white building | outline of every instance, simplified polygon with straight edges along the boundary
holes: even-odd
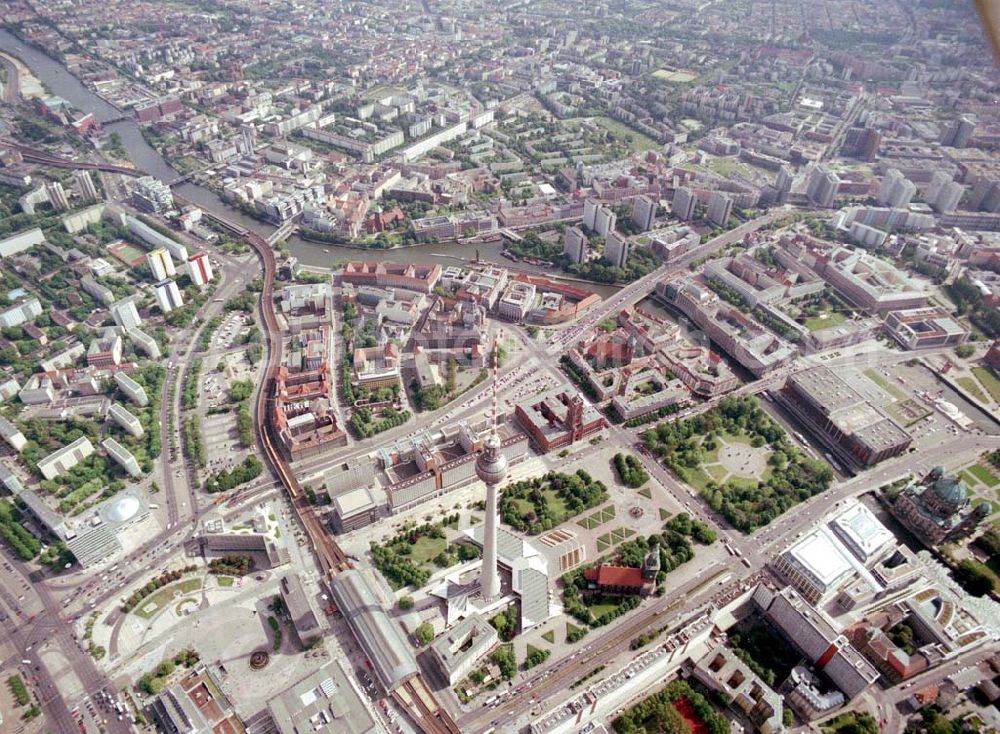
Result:
[[[158,305],[163,313],[167,313],[184,305],[182,295],[175,281],[171,280],[163,280],[154,285],[154,291]]]
[[[127,330],[141,325],[142,321],[133,299],[127,298],[112,304],[109,309],[116,325],[127,331]]]
[[[563,237],[563,251],[569,258],[571,262],[578,263],[586,261],[588,253],[588,239],[581,229],[577,227],[566,228]]]
[[[101,444],[110,458],[123,467],[130,477],[136,479],[142,476],[142,471],[140,466],[134,455],[112,437],[108,437]]]
[[[656,216],[658,206],[656,200],[649,196],[642,195],[635,198],[633,203],[632,220],[635,225],[642,231],[647,231],[652,229]]]
[[[27,440],[19,428],[8,420],[0,415],[0,438],[2,438],[19,454],[27,443]]]
[[[146,258],[151,270],[154,280],[159,281],[176,276],[176,270],[170,254],[166,249],[161,247],[153,250],[147,253]]]
[[[140,420],[123,406],[118,403],[113,403],[109,410],[109,414],[116,423],[132,436],[138,438],[145,434]]]
[[[43,310],[39,299],[35,298],[31,298],[0,312],[0,327],[4,328],[15,327],[34,320],[37,316],[41,315]]]
[[[119,371],[114,373],[114,380],[118,387],[128,398],[141,407],[148,405],[149,399],[143,386],[123,372]]]
[[[193,283],[198,286],[202,286],[213,279],[213,270],[207,254],[203,253],[198,253],[190,258],[188,262],[188,271]]]
[[[53,479],[67,472],[93,454],[95,449],[87,437],[83,436],[73,442],[59,449],[38,461],[38,468],[44,479]]]
[[[718,226],[724,227],[728,221],[731,215],[733,205],[732,198],[722,192],[716,191],[711,194],[708,201],[706,215],[709,221]]]

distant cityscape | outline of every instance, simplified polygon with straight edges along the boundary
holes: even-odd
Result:
[[[237,0],[44,3],[10,0],[0,10],[0,732],[22,734],[724,734],[952,734],[1000,731],[1000,21],[987,3],[810,0],[535,2],[244,2]]]

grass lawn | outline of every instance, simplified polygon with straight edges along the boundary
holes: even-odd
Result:
[[[145,619],[150,619],[175,598],[200,589],[202,585],[201,579],[190,579],[168,586],[158,590],[141,602],[134,611],[137,615]]]
[[[550,630],[542,634],[542,638],[551,644],[554,644],[555,634],[554,630]]]
[[[808,318],[804,324],[807,329],[812,332],[835,327],[846,321],[846,317],[842,314],[835,312],[828,312],[819,316]]]
[[[230,576],[219,576],[217,579],[219,587],[232,587],[234,583],[234,578]]]
[[[608,549],[610,545],[609,541],[602,539],[607,536],[602,536],[596,542],[598,552],[601,553]]]
[[[980,384],[975,378],[969,376],[957,377],[956,382],[977,401],[981,403],[988,403],[988,398],[985,392],[981,389]]]
[[[994,371],[987,367],[973,367],[972,371],[979,381],[986,389],[995,402],[1000,403],[1000,379]]]
[[[665,521],[672,517],[672,513],[662,508],[659,508],[659,514],[660,520]]]
[[[639,490],[638,494],[648,499],[651,499],[651,491],[649,487],[645,487]]]
[[[700,492],[704,491],[709,481],[713,480],[706,471],[700,467],[696,467],[688,470],[687,477],[687,481],[689,484]]]
[[[713,464],[705,467],[705,472],[706,470],[715,481],[720,482],[727,476],[728,472],[721,464]]]
[[[423,565],[431,562],[433,558],[445,550],[447,544],[447,540],[443,538],[431,538],[427,536],[421,536],[416,543],[410,546],[411,552],[409,556],[414,565]]]
[[[605,614],[605,613],[612,612],[617,608],[617,604],[613,602],[606,602],[587,606],[590,612],[592,617],[595,621]]]
[[[986,467],[980,464],[975,464],[967,468],[970,473],[974,475],[977,479],[988,487],[992,488],[1000,484],[1000,480]]]
[[[958,473],[959,478],[971,487],[976,485],[978,483],[975,477],[966,470],[963,470]]]
[[[599,116],[592,119],[596,124],[616,134],[623,136],[627,135],[631,137],[631,147],[633,151],[640,152],[651,150],[656,150],[660,148],[660,144],[648,136],[629,127],[621,122],[609,117]]]
[[[898,388],[893,385],[882,375],[875,368],[870,368],[864,371],[864,375],[897,400],[904,400],[908,399],[908,395]]]
[[[556,490],[547,488],[541,491],[546,503],[549,514],[553,517],[558,519],[558,522],[562,522],[569,514],[565,501],[559,495]]]
[[[568,637],[572,633],[578,633],[585,629],[581,627],[568,622],[566,624],[566,633]]]
[[[897,401],[889,405],[884,409],[902,426],[907,427],[912,425],[922,420],[932,413],[931,411],[924,408],[911,399],[901,401]]]

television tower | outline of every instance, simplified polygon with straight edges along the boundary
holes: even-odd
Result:
[[[491,601],[500,596],[501,588],[497,565],[498,487],[506,476],[508,467],[507,460],[501,452],[500,441],[497,432],[497,382],[499,341],[495,337],[493,349],[492,425],[476,464],[476,475],[487,485],[483,546],[483,558],[480,583],[481,593],[485,601]]]

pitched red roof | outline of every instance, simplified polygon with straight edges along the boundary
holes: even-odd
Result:
[[[588,569],[584,573],[586,580],[594,582],[599,586],[626,587],[641,588],[643,584],[642,571],[638,568],[603,565],[596,568]]]

